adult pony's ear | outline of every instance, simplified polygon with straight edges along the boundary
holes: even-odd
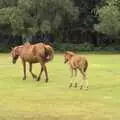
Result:
[[[11,52],[14,48],[12,47],[10,47]]]
[[[13,47],[9,47],[9,54],[11,57],[12,51],[14,48]]]

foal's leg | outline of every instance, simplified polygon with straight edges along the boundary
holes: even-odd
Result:
[[[73,78],[73,69],[74,68],[70,67],[71,74],[70,78],[71,76],[70,85],[69,83],[69,88],[73,87],[72,86]]]
[[[32,63],[29,63],[29,71],[31,74],[34,80],[35,79],[38,77],[32,72]]]
[[[26,80],[26,64],[24,60],[22,60],[23,67],[24,77],[23,75],[23,80]]]
[[[72,67],[70,68],[71,74],[71,79],[73,76],[73,68]]]
[[[86,73],[81,70],[80,71],[83,76],[82,85],[81,83],[81,88],[80,89],[84,88],[83,87],[83,86],[87,88],[85,89],[88,89],[88,80],[86,78]]]
[[[77,69],[75,69],[75,88],[77,88]]]

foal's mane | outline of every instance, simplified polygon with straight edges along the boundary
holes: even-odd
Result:
[[[67,54],[71,56],[77,55],[73,52],[71,51],[66,51],[65,54]]]

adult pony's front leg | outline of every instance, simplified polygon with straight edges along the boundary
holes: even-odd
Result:
[[[23,80],[26,80],[26,65],[25,61],[22,60],[23,67],[24,77],[23,75]]]
[[[29,71],[31,74],[33,78],[33,79],[37,79],[37,75],[35,75],[32,71],[32,63],[29,63]]]

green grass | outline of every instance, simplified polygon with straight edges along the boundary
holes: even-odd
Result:
[[[16,65],[12,65],[10,56],[7,54],[0,54],[0,120],[120,120],[120,93],[119,95],[120,89],[120,54],[110,54],[106,55],[106,54],[102,55],[98,54],[84,54],[88,58],[89,64],[88,73],[89,87],[89,91],[81,90],[79,88],[67,88],[70,80],[70,73],[68,65],[63,63],[63,54],[56,54],[54,60],[47,65],[49,74],[49,79],[50,77],[48,84],[44,83],[44,74],[42,77],[40,82],[35,82],[32,78],[28,71],[27,73],[28,77],[26,81],[22,80],[23,71],[22,70],[22,66],[20,60],[18,61]],[[39,64],[35,64],[33,70],[35,73],[39,73]]]

